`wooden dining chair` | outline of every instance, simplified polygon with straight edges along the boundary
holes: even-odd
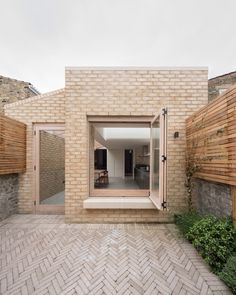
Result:
[[[99,178],[100,185],[101,184],[109,184],[109,179],[108,172],[106,169]]]

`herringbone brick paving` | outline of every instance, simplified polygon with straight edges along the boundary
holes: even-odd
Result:
[[[41,294],[58,294],[63,295],[82,294],[123,294],[162,294],[166,295],[189,294],[232,294],[225,285],[210,271],[191,245],[178,236],[178,232],[174,225],[144,224],[64,224],[63,216],[33,215],[15,215],[0,223],[0,294]]]

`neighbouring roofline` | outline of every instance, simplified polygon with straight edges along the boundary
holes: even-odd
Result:
[[[203,70],[208,71],[208,67],[203,66],[195,67],[164,67],[166,66],[160,67],[148,67],[142,66],[124,66],[126,67],[120,66],[107,66],[109,67],[103,66],[84,67],[70,66],[66,66],[65,69],[68,70],[82,70],[80,71],[87,70],[105,70],[103,71],[110,70],[134,70],[152,70],[169,71],[188,70],[192,71],[196,71]]]
[[[27,84],[32,86],[32,84],[31,83],[26,81],[13,78],[6,76],[0,75],[0,78],[8,79],[13,81],[17,81],[18,82]]]
[[[41,93],[31,84],[29,84],[28,87],[28,89],[36,95],[40,95]]]
[[[224,77],[228,76],[232,74],[235,74],[236,76],[236,71],[232,71],[232,72],[227,73],[214,77],[209,79],[209,81],[213,81],[212,80]]]
[[[53,91],[38,95],[29,97],[29,98],[21,100],[8,104],[7,103],[4,107],[4,109],[8,109],[17,105],[20,105],[28,103],[39,99],[44,99],[42,98],[48,97],[59,94],[64,92],[66,90],[63,88],[58,90]]]
[[[0,79],[2,78],[8,80],[17,82],[26,84],[26,85],[30,91],[37,95],[41,94],[40,91],[39,91],[34,87],[32,83],[26,81],[13,78],[1,75],[0,74]]]

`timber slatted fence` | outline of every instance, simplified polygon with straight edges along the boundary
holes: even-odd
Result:
[[[196,163],[199,164],[200,169],[196,174],[196,176],[203,179],[227,184],[236,186],[236,85],[233,88],[229,89],[226,93],[214,100],[206,106],[202,108],[186,120],[187,152],[189,156],[193,158]]]
[[[9,118],[3,115],[0,115],[0,174],[4,174],[17,173],[24,172],[26,168],[26,125],[15,120]]]

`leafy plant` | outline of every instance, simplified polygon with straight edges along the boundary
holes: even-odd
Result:
[[[231,219],[218,219],[212,216],[208,216],[195,223],[190,229],[186,236],[200,253],[205,260],[212,268],[214,272],[218,273],[223,267],[227,260],[236,250],[236,231],[233,227]]]
[[[225,265],[223,269],[219,274],[219,276],[231,290],[235,293],[236,293],[236,253],[235,255],[230,257]]]
[[[180,230],[183,234],[185,236],[196,222],[197,222],[202,218],[197,212],[193,211],[189,212],[186,212],[180,215],[175,215],[175,222],[177,226],[178,226]]]
[[[193,182],[193,178],[196,172],[200,170],[200,166],[198,162],[195,158],[194,155],[194,151],[190,152],[186,159],[186,169],[185,167],[186,177],[185,186],[187,190],[187,195],[188,209],[190,212],[193,211],[192,193],[194,185]]]

